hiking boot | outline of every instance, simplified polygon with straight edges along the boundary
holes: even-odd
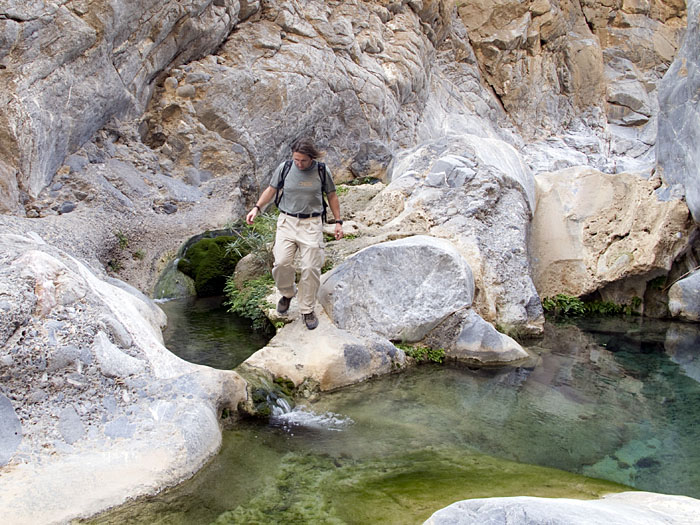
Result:
[[[285,314],[288,310],[291,302],[291,297],[287,298],[289,297],[282,296],[278,302],[277,307],[277,313],[281,315]]]
[[[315,329],[318,325],[318,320],[314,312],[309,313],[303,314],[303,318],[307,328],[311,330]]]

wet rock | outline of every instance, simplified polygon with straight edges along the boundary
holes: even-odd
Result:
[[[528,354],[517,342],[510,337],[497,331],[495,327],[470,310],[462,325],[458,336],[455,342],[446,348],[446,357],[465,362],[472,361],[483,363],[502,363],[527,358]]]

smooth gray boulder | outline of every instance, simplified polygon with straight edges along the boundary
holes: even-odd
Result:
[[[700,271],[696,271],[690,275],[680,280],[672,285],[668,293],[669,301],[668,305],[671,315],[684,320],[698,322],[700,321]]]
[[[700,507],[700,501],[689,497],[666,495],[642,492],[626,492],[607,496],[602,499],[587,501],[563,498],[557,499],[530,497],[486,498],[460,501],[434,513],[424,524],[429,525],[465,525],[469,524],[490,525],[507,525],[511,524],[526,525],[603,525],[667,525],[696,523]]]
[[[466,261],[448,241],[427,236],[415,236],[368,247],[349,258],[344,263],[325,275],[319,294],[320,301],[330,318],[339,328],[360,334],[374,333],[388,339],[409,342],[419,341],[431,330],[448,316],[456,311],[471,305],[474,292],[474,285],[471,270]]]
[[[659,94],[660,113],[658,122],[657,151],[657,168],[666,186],[658,191],[664,196],[673,197],[684,195],[695,222],[700,222],[700,147],[700,98],[696,95],[700,89],[700,0],[687,0],[687,29],[683,43],[674,61],[662,79]]]

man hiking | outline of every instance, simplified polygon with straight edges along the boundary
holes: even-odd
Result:
[[[299,309],[308,329],[313,330],[319,325],[315,312],[317,294],[320,284],[321,268],[324,262],[323,222],[325,213],[325,194],[335,220],[335,240],[342,239],[343,233],[339,203],[334,182],[330,172],[324,164],[315,160],[321,155],[309,138],[302,138],[291,144],[292,160],[280,163],[273,174],[268,187],[262,192],[255,205],[246,216],[246,223],[251,224],[266,205],[274,199],[280,211],[276,228],[276,237],[273,250],[274,262],[272,273],[277,288],[282,296],[277,305],[278,314],[285,314],[288,310],[292,299],[297,293],[295,278],[294,258],[298,250],[300,256],[301,274],[298,286]]]

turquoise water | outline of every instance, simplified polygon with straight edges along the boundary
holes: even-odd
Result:
[[[700,497],[700,350],[698,329],[695,325],[620,319],[599,321],[589,320],[566,326],[547,325],[545,337],[527,346],[536,357],[531,366],[494,369],[471,369],[428,365],[319,396],[269,423],[244,422],[225,434],[221,453],[193,479],[154,498],[131,505],[102,518],[101,523],[421,523],[436,510],[458,500],[473,497],[528,495],[589,498],[626,488],[592,479],[597,478],[643,490]]]

